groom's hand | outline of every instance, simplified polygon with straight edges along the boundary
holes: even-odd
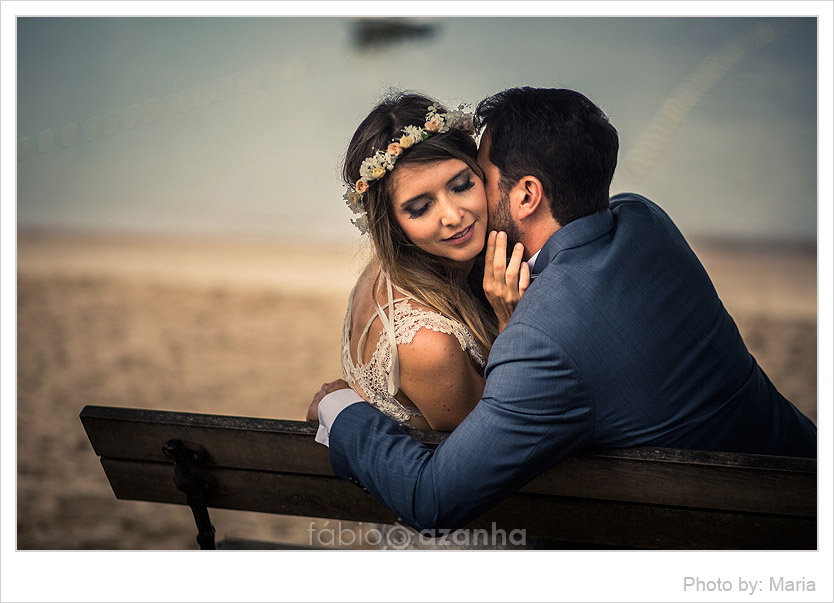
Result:
[[[339,379],[335,381],[323,384],[321,388],[314,396],[312,401],[307,410],[306,416],[306,420],[317,422],[319,421],[318,414],[318,406],[322,399],[328,394],[341,389],[349,389],[350,387],[348,383],[342,379]]]

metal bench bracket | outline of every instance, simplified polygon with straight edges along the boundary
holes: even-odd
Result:
[[[177,439],[167,441],[163,449],[163,454],[174,461],[174,481],[177,488],[186,494],[187,504],[191,509],[198,529],[197,542],[202,550],[215,550],[215,529],[211,522],[206,502],[211,485],[208,480],[201,478],[194,474],[193,469],[205,461],[207,454],[203,448],[195,444],[185,443]]]

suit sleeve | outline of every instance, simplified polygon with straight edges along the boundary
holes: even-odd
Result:
[[[594,412],[588,393],[572,361],[562,349],[544,333],[532,326],[512,321],[493,345],[487,369],[484,397],[469,415],[436,450],[429,449],[412,438],[393,421],[368,404],[354,404],[339,414],[330,431],[330,460],[335,473],[344,479],[358,481],[407,523],[417,529],[457,529],[555,463],[589,444],[593,438]]]

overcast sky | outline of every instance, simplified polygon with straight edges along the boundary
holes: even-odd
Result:
[[[18,23],[18,224],[130,230],[245,233],[270,236],[302,235],[312,237],[352,236],[338,175],[339,160],[354,129],[389,85],[420,90],[449,103],[476,101],[503,88],[522,85],[575,88],[592,98],[607,112],[620,135],[620,164],[611,193],[629,190],[647,195],[667,210],[687,235],[810,241],[816,237],[816,24],[814,19],[692,18],[429,18],[433,34],[368,51],[355,45],[356,22],[350,18],[19,18]]]

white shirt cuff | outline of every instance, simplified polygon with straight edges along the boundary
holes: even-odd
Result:
[[[321,401],[318,406],[319,426],[315,439],[315,441],[329,447],[329,433],[332,426],[339,413],[346,408],[351,405],[358,402],[364,402],[364,399],[352,389],[341,389],[326,395]]]

